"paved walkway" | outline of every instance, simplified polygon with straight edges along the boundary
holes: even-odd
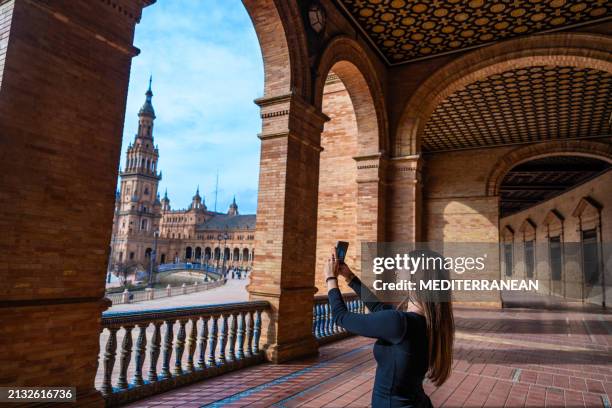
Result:
[[[108,309],[109,312],[137,311],[151,309],[170,308],[175,307],[237,302],[248,301],[248,293],[246,289],[249,279],[228,279],[226,284],[217,288],[190,294],[167,297],[130,304],[121,304],[115,305]]]
[[[612,315],[597,313],[509,309],[503,310],[456,310],[457,327],[453,376],[439,389],[426,382],[425,387],[435,407],[609,407],[612,394]],[[373,340],[354,337],[322,347],[318,357],[280,365],[264,364],[224,375],[135,403],[132,407],[265,407],[369,407],[375,367],[372,352]]]

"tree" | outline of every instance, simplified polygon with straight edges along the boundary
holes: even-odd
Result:
[[[125,287],[127,284],[127,279],[130,274],[134,274],[137,268],[138,264],[134,261],[118,261],[112,265],[111,271],[114,275],[118,277],[121,285]]]

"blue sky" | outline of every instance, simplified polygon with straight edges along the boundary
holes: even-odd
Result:
[[[164,173],[159,189],[162,196],[166,187],[173,208],[183,208],[189,204],[198,184],[209,209],[213,210],[216,174],[219,170],[219,192],[217,210],[226,211],[234,193],[241,213],[254,213],[256,209],[260,143],[257,134],[261,128],[259,109],[252,101],[263,94],[263,64],[258,41],[249,17],[240,0],[158,0],[154,5],[145,8],[141,22],[136,29],[135,44],[142,52],[133,59],[129,86],[121,163],[123,168],[127,145],[132,141],[137,129],[137,112],[144,101],[149,75],[153,75],[153,103],[157,118],[155,122],[154,137],[160,151],[159,169]]]

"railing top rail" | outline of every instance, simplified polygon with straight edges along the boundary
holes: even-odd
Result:
[[[223,313],[256,310],[263,310],[269,308],[270,304],[266,301],[253,301],[249,302],[241,302],[221,304],[191,306],[175,308],[169,308],[149,310],[124,312],[104,312],[102,315],[102,327],[114,327],[125,324],[132,324],[145,323],[175,318],[223,314]]]

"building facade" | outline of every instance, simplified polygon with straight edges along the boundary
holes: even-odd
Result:
[[[116,197],[109,267],[113,271],[122,267],[135,268],[148,266],[152,258],[156,264],[188,262],[239,267],[251,268],[254,252],[255,214],[240,215],[235,197],[226,214],[208,210],[198,187],[190,205],[184,209],[172,209],[166,192],[161,200],[158,189],[162,174],[157,168],[159,156],[158,147],[154,144],[153,131],[155,113],[152,103],[153,94],[150,81],[145,101],[138,114],[138,130],[133,142],[127,148],[125,168],[119,173],[120,185]]]

